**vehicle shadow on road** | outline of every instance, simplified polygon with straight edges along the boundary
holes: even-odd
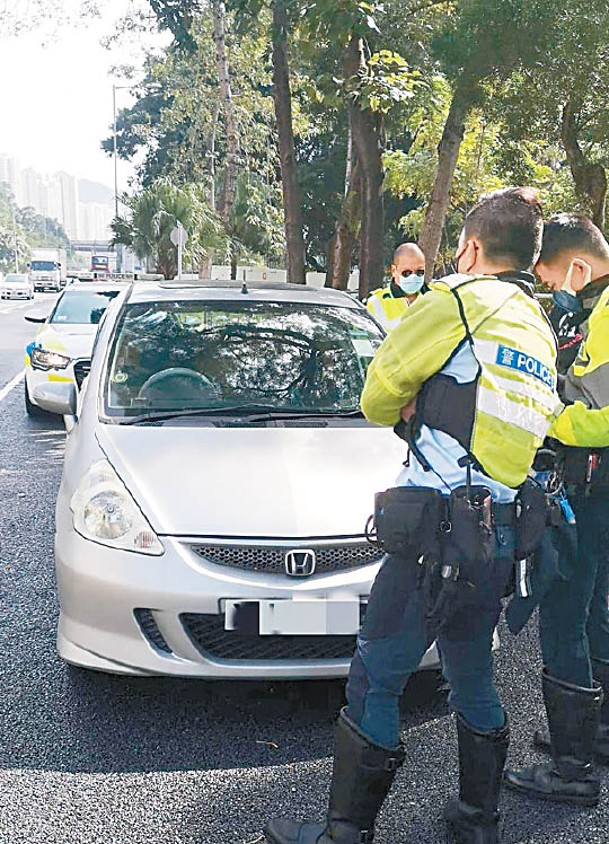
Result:
[[[21,699],[20,710],[29,712],[29,723],[10,730],[0,746],[0,766],[76,772],[216,771],[271,766],[327,757],[332,751],[333,722],[344,701],[344,681],[307,681],[278,683],[206,681],[163,678],[124,678],[75,669],[56,662],[52,687],[44,692],[44,707]],[[403,714],[407,727],[447,715],[446,696],[441,689],[437,672],[426,672],[414,678],[403,700]],[[22,692],[35,698],[33,689]],[[54,715],[49,720],[47,706]]]

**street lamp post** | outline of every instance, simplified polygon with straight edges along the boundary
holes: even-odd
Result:
[[[116,104],[116,91],[118,86],[113,84],[112,88],[113,96],[113,146],[114,168],[114,188],[115,210],[115,218],[118,218],[118,173],[117,150],[117,127]]]

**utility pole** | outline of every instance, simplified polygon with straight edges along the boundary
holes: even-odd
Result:
[[[183,251],[184,241],[184,230],[183,226],[180,221],[177,221],[177,226],[179,231],[178,238],[178,257],[177,276],[180,281],[182,278]]]
[[[118,172],[117,149],[117,126],[116,103],[116,91],[119,86],[112,84],[113,100],[113,146],[114,168],[114,188],[115,210],[115,218],[118,218]]]
[[[12,216],[14,239],[14,252],[15,272],[18,273],[19,271],[18,248],[18,238],[16,220],[15,208],[13,206],[12,211]]]

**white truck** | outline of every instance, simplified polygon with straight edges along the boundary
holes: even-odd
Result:
[[[65,249],[57,248],[40,248],[32,250],[29,265],[29,272],[35,291],[51,290],[59,292],[65,286],[67,278],[67,262]]]

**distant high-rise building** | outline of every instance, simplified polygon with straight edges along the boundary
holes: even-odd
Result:
[[[15,195],[20,167],[18,162],[12,158],[4,155],[0,155],[0,182],[4,182],[8,185],[13,195]]]
[[[89,241],[108,241],[111,237],[110,223],[113,217],[113,207],[99,203],[80,203],[79,205],[79,239]]]
[[[107,186],[85,180],[83,184],[83,191],[88,201],[81,202],[79,179],[65,172],[48,175],[41,174],[32,168],[23,168],[17,160],[9,156],[0,154],[0,182],[7,183],[19,207],[33,207],[37,212],[60,222],[71,239],[107,241],[110,236],[109,223],[114,214],[112,192]]]
[[[78,182],[76,178],[64,172],[56,173],[55,177],[59,182],[61,191],[62,207],[62,216],[64,228],[66,232],[71,239],[78,239],[79,234],[78,229]]]

